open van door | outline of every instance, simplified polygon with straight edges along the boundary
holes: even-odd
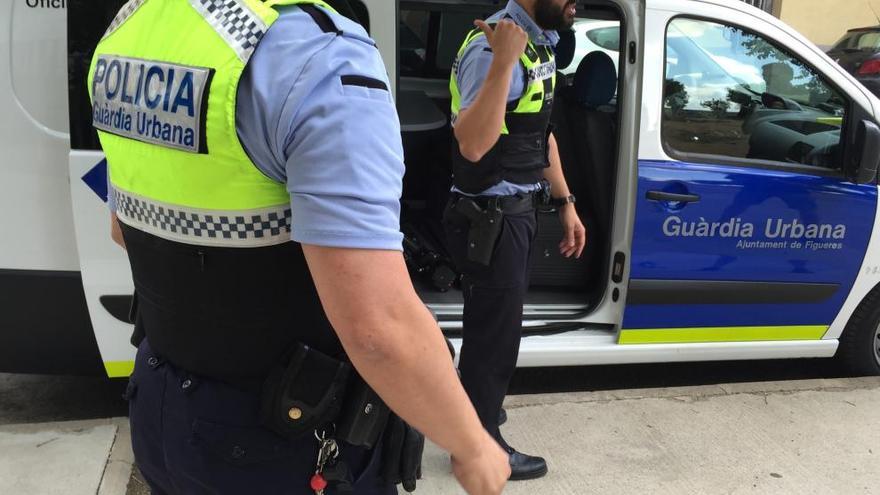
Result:
[[[532,255],[531,287],[525,296],[523,330],[518,366],[582,365],[645,359],[634,353],[623,355],[616,341],[625,306],[637,176],[644,2],[636,0],[579,0],[576,24],[557,49],[557,81],[553,115],[554,131],[568,185],[578,199],[577,208],[588,230],[588,246],[581,264],[557,256],[561,232],[552,229],[556,213],[542,213]],[[400,112],[407,174],[404,182],[402,223],[412,232],[411,271],[418,293],[437,315],[442,329],[458,344],[462,326],[463,299],[460,289],[445,278],[432,277],[433,261],[443,257],[441,219],[451,185],[451,146],[449,77],[458,51],[475,18],[483,18],[503,8],[505,3],[488,0],[401,0],[399,23],[399,93],[424,102],[425,113],[441,113],[437,119],[425,119],[425,126],[409,124],[406,111]]]
[[[76,237],[76,244],[86,301],[105,370],[110,377],[127,377],[133,368],[135,349],[129,342],[132,326],[127,322],[133,287],[128,260],[125,252],[110,240],[110,213],[106,203],[107,195],[106,163],[91,122],[92,112],[87,89],[87,75],[94,48],[124,1],[112,0],[97,3],[86,0],[68,0],[68,69],[71,140],[69,163],[69,183]]]

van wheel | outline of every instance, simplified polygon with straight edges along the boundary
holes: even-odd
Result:
[[[839,357],[848,370],[858,375],[880,375],[880,287],[873,290],[857,308],[847,325],[843,335],[840,340]]]

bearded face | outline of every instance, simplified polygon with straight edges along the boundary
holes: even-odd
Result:
[[[576,16],[576,7],[575,0],[536,0],[535,7],[535,21],[543,30],[567,30],[572,27]]]

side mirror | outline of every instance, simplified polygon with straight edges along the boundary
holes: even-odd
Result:
[[[877,175],[878,165],[880,165],[880,128],[873,122],[867,120],[863,120],[857,124],[854,146],[853,159],[849,172],[850,179],[859,184],[866,184],[875,182]]]

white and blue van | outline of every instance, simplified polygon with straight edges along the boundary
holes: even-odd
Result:
[[[726,0],[579,0],[577,25],[559,47],[558,87],[553,118],[565,172],[590,235],[587,252],[581,261],[562,261],[553,247],[559,240],[550,213],[533,255],[534,273],[526,304],[519,366],[573,365],[839,356],[859,373],[880,374],[880,229],[877,172],[880,155],[880,101],[809,41],[775,18],[744,3]],[[133,286],[125,253],[110,242],[104,162],[93,129],[85,86],[87,62],[98,39],[123,0],[13,0],[0,7],[0,72],[0,169],[0,371],[128,375],[134,354],[127,315]],[[404,228],[412,245],[408,255],[417,288],[455,344],[461,328],[462,300],[448,273],[435,270],[443,262],[442,239],[430,235],[449,188],[449,76],[455,53],[473,21],[504,6],[492,0],[348,0],[378,42],[398,97],[407,168],[403,198]]]

